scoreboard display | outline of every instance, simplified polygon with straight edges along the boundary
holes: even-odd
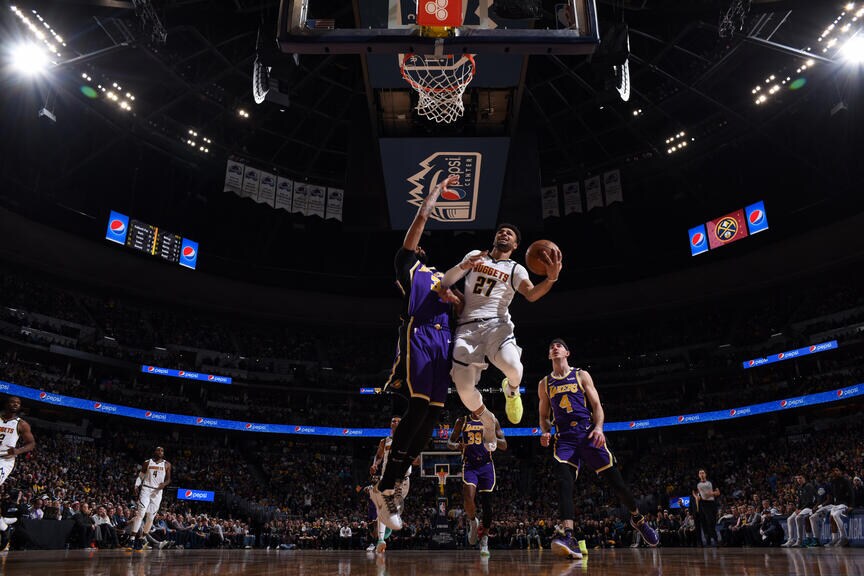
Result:
[[[106,232],[106,239],[133,249],[194,270],[197,266],[198,247],[197,243],[174,233],[136,219],[131,219],[127,216],[118,212],[111,211]]]

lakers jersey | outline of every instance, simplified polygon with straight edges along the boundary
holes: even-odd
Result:
[[[410,274],[410,284],[407,288],[400,285],[405,293],[407,301],[407,315],[406,324],[410,318],[416,325],[427,323],[437,323],[443,326],[449,326],[449,320],[450,304],[442,301],[440,297],[442,290],[441,285],[442,273],[417,261],[411,269]]]
[[[483,442],[483,425],[480,420],[472,419],[466,419],[462,432],[461,437],[463,445],[463,463],[469,466],[475,467],[492,461],[491,454],[486,448]]]
[[[509,321],[509,306],[520,284],[529,278],[527,271],[522,265],[512,260],[494,260],[488,255],[474,265],[466,275],[464,288],[465,304],[463,311],[458,320],[462,323],[472,320],[492,318],[500,318]]]
[[[579,426],[587,427],[592,421],[592,413],[584,390],[577,376],[581,369],[575,367],[564,377],[559,379],[550,374],[545,379],[547,391],[552,408],[554,425],[559,433],[565,432],[570,429]]]
[[[156,488],[165,481],[167,461],[163,459],[162,461],[157,463],[152,458],[148,460],[146,478],[144,481],[144,485],[152,488]]]
[[[16,447],[19,438],[18,425],[20,418],[16,416],[7,421],[0,418],[0,454],[7,454],[10,447],[11,448]]]

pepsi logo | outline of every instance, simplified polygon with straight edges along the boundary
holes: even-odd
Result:
[[[442,199],[450,201],[455,201],[462,200],[466,197],[466,193],[463,189],[459,188],[450,188],[443,191],[441,195]]]
[[[215,376],[211,375],[208,375],[208,380],[212,381],[213,379],[214,381]]]
[[[102,404],[97,402],[98,403],[94,403],[94,408],[96,409],[100,409],[102,406]]]
[[[539,432],[538,428],[532,428],[532,435],[535,434],[537,434]]]
[[[751,225],[756,225],[761,224],[764,219],[764,211],[756,209],[750,213],[749,217],[749,221]]]
[[[179,371],[179,376],[184,376],[186,374],[185,371]]]
[[[121,219],[115,219],[110,222],[109,226],[112,233],[119,234],[123,233],[127,227]]]
[[[342,433],[343,435],[347,435],[349,432],[350,431],[346,428],[347,429],[343,429]]]
[[[788,402],[787,400],[783,400],[780,402],[780,406],[785,408],[788,404]]]
[[[192,495],[192,490],[187,490],[185,493],[185,497],[188,498],[190,498]]]
[[[679,415],[678,420],[679,423],[684,421],[684,416],[680,416]]]
[[[47,393],[43,392],[42,391],[39,395],[40,400],[41,399],[45,399],[47,395]]]
[[[152,416],[152,412],[151,411],[147,411],[146,413],[145,411],[145,417],[150,418]]]
[[[816,349],[816,347],[815,345],[811,345],[809,348],[809,352],[813,353]]]
[[[736,414],[736,410],[735,409],[731,409],[729,412],[730,416],[734,416]]]
[[[630,429],[635,427],[635,422],[631,421],[629,424]]]
[[[778,356],[778,360],[781,359],[783,359],[785,355],[784,353],[779,353]]]
[[[187,259],[192,259],[194,258],[196,254],[196,250],[191,246],[186,245],[183,249],[182,252],[182,256]]]
[[[755,362],[754,360],[750,360],[748,364],[750,365],[748,366],[752,366],[756,363]]]
[[[295,432],[299,432],[301,429],[301,427],[299,426],[295,426],[294,430]]]
[[[246,429],[250,429],[252,428],[252,424],[250,423],[246,423],[245,426]]]
[[[836,394],[839,398],[840,397],[843,395],[843,390],[837,390]]]
[[[147,368],[148,372],[153,372],[155,371],[155,367],[151,366],[148,366]]]
[[[202,417],[198,417],[197,419],[196,417],[196,423],[200,424],[201,423],[203,422],[203,418]]]
[[[691,238],[691,245],[694,247],[700,247],[704,245],[706,239],[704,234],[700,232],[696,232]]]

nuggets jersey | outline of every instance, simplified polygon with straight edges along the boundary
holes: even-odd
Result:
[[[583,388],[578,379],[577,375],[582,369],[574,368],[563,378],[559,379],[550,374],[545,379],[548,394],[552,408],[554,425],[559,433],[565,432],[574,427],[581,426],[586,427],[592,422],[592,413]]]
[[[472,320],[498,317],[509,321],[509,306],[516,292],[516,288],[525,280],[529,279],[527,271],[522,265],[512,260],[495,260],[487,255],[470,270],[465,277],[464,293],[465,297],[465,306],[458,320],[463,323]]]
[[[400,284],[407,300],[407,317],[404,321],[414,320],[414,324],[439,324],[443,326],[449,326],[449,320],[450,304],[443,302],[440,297],[442,273],[417,261],[410,271],[410,284],[408,289]]]
[[[378,471],[379,476],[383,476],[385,470],[389,460],[389,456],[391,452],[392,442],[392,436],[388,436],[385,440],[384,453],[381,464],[379,472]],[[412,466],[409,466],[406,472],[405,477],[409,476],[412,471]]]
[[[0,419],[0,454],[6,454],[9,448],[16,447],[19,438],[18,425],[20,418],[16,416],[7,421]]]
[[[463,444],[463,463],[468,466],[474,467],[479,466],[492,461],[491,454],[485,447],[483,443],[483,425],[480,420],[470,419],[466,419],[461,436]]]
[[[165,481],[167,461],[163,459],[161,462],[157,463],[152,458],[148,460],[147,470],[147,474],[143,484],[152,488],[157,488],[161,483]]]

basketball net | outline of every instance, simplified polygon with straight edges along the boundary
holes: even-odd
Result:
[[[446,481],[449,474],[446,470],[440,470],[435,473],[438,477],[439,483],[439,491],[441,496],[445,496],[445,491]]]
[[[473,55],[465,54],[457,57],[449,53],[439,56],[409,53],[404,56],[401,66],[402,76],[418,94],[417,113],[438,123],[451,123],[463,115],[464,111],[463,93],[474,76],[476,68]]]

